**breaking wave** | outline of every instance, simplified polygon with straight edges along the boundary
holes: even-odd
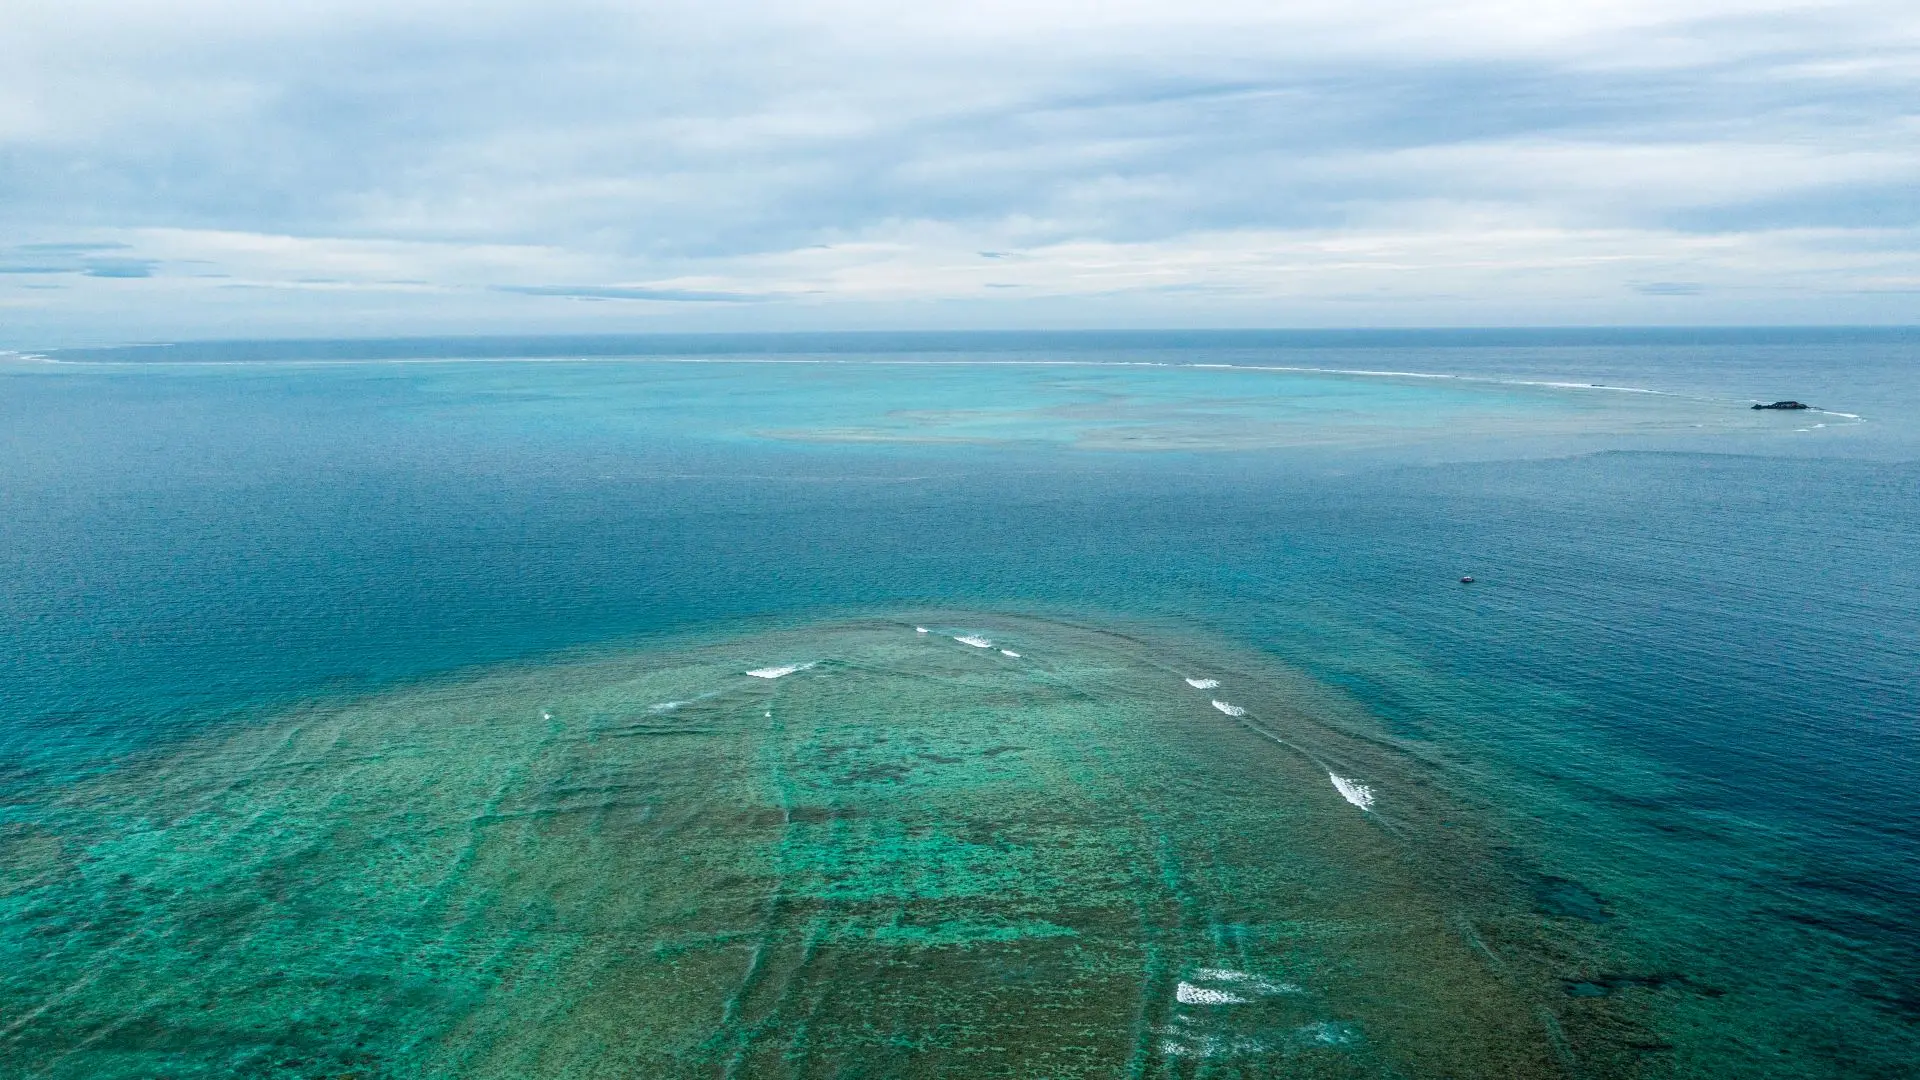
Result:
[[[762,668],[750,670],[744,673],[753,677],[772,680],[794,673],[812,668],[818,661],[804,663]]]
[[[1182,1004],[1227,1005],[1248,1003],[1248,999],[1229,992],[1202,987],[1183,981],[1178,984],[1176,991],[1176,1000]]]
[[[1184,681],[1191,687],[1198,689],[1210,689],[1217,688],[1220,684],[1218,680],[1209,678],[1186,678]]]
[[[1246,990],[1263,994],[1296,994],[1304,992],[1297,984],[1287,982],[1275,982],[1247,972],[1220,968],[1204,968],[1194,971],[1192,978],[1201,982],[1224,983]]]
[[[1363,810],[1371,810],[1375,799],[1370,786],[1329,772],[1329,777],[1333,785],[1346,801]]]
[[[1247,709],[1216,699],[1211,702],[1214,708],[1227,715],[1235,717],[1246,716]]]

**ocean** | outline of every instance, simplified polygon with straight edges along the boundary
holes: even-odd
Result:
[[[194,343],[0,354],[0,912],[0,1076],[1229,1076],[1910,1077],[1920,1049],[1920,334],[1895,329],[803,335]]]

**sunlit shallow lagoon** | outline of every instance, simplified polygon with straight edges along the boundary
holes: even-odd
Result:
[[[572,349],[259,345],[13,358],[5,367],[5,790],[0,1069],[17,1076],[1901,1076],[1916,1058],[1916,774],[1911,659],[1920,653],[1911,348],[1895,339],[1467,343],[1441,336],[1386,344],[1267,339],[785,341],[723,355],[677,342]],[[1828,411],[1775,414],[1747,406],[1793,395]]]

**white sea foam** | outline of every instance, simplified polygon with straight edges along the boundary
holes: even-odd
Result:
[[[678,701],[671,701],[654,704],[648,707],[648,711],[655,713],[665,713],[674,711],[684,706],[693,703],[689,700],[680,700]]]
[[[809,669],[815,665],[818,661],[805,663],[762,668],[750,670],[745,673],[750,676],[770,680],[780,678],[790,674]]]
[[[978,635],[969,634],[955,636],[953,640],[978,648],[991,648],[993,643],[988,638]]]
[[[1482,384],[1524,386],[1577,390],[1597,390],[1665,396],[1677,396],[1668,392],[1646,388],[1605,384],[1542,380],[1533,380],[1434,372],[1373,369],[1351,369],[1302,366],[1206,363],[1187,365],[1196,368],[1203,368],[1380,378],[1442,380]]]
[[[541,714],[542,720],[549,721],[552,719],[552,714],[548,711],[543,710]]]
[[[1225,1036],[1217,1034],[1199,1035],[1174,1026],[1164,1032],[1172,1038],[1164,1038],[1160,1046],[1162,1053],[1169,1057],[1191,1057],[1204,1059],[1267,1053],[1271,1048],[1261,1040],[1247,1036]]]
[[[1002,648],[1000,651],[1003,655],[1014,658],[1018,658],[1022,656],[1018,652]]]
[[[1197,986],[1188,982],[1183,981],[1178,984],[1176,991],[1176,1000],[1182,1004],[1227,1005],[1248,1003],[1248,999],[1233,993]]]
[[[1329,777],[1333,785],[1346,801],[1363,810],[1371,810],[1375,799],[1370,786],[1329,772]]]
[[[1186,678],[1184,681],[1191,687],[1198,689],[1210,689],[1217,688],[1220,684],[1218,680],[1209,678]]]
[[[1316,1021],[1298,1029],[1300,1035],[1306,1040],[1316,1044],[1329,1046],[1348,1045],[1359,1041],[1359,1034],[1352,1024],[1329,1021]]]
[[[922,634],[926,634],[929,632],[927,628],[919,626],[915,626],[916,633]]]
[[[1237,717],[1246,716],[1247,709],[1216,699],[1211,702],[1214,708],[1227,715]]]
[[[1296,984],[1287,982],[1274,982],[1253,974],[1230,969],[1204,968],[1194,972],[1192,978],[1201,982],[1226,983],[1244,991],[1266,995],[1273,994],[1301,994],[1304,990]]]

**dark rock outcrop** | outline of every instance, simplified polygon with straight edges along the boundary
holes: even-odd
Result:
[[[1755,410],[1805,410],[1812,407],[1800,402],[1791,400],[1777,401],[1770,404],[1755,404],[1750,407]]]

